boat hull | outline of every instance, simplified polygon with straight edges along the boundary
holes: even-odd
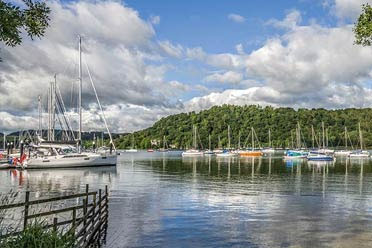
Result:
[[[247,151],[245,152],[241,152],[240,151],[239,156],[246,157],[256,157],[263,156],[263,153],[260,151]]]
[[[308,157],[307,159],[310,161],[333,161],[334,159],[333,157],[329,156],[316,156],[312,157]]]
[[[186,151],[182,153],[182,157],[191,157],[204,156],[204,153],[200,151],[196,151],[198,150],[194,151]]]
[[[220,153],[215,155],[218,157],[235,157],[239,155],[236,153],[232,153],[228,152],[230,153]]]
[[[296,160],[304,159],[308,156],[305,155],[302,155],[298,156],[284,156],[283,159],[286,160],[295,160],[298,159]]]
[[[117,162],[117,154],[105,155],[96,154],[96,155],[85,156],[67,157],[66,159],[59,157],[46,157],[32,158],[25,161],[24,167],[28,169],[33,169],[54,168],[66,168],[85,167],[108,166],[116,166]]]

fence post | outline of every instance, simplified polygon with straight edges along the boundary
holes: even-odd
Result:
[[[28,191],[26,191],[25,200],[24,218],[24,222],[23,229],[25,230],[27,225],[28,219],[29,202],[29,200],[30,192]]]
[[[86,201],[88,204],[89,196],[89,184],[86,184],[86,190],[85,188],[86,197]]]
[[[98,199],[99,204],[98,208],[99,214],[98,212],[99,225],[98,236],[99,242],[101,241],[101,237],[102,221],[101,223],[102,217],[102,201],[101,203],[102,199],[102,189],[99,189],[99,201]]]
[[[105,192],[106,198],[105,202],[106,208],[106,218],[104,226],[105,230],[104,235],[104,241],[106,241],[107,231],[108,227],[108,223],[109,209],[108,203],[109,199],[108,187],[109,186],[105,185]]]
[[[57,231],[57,227],[58,219],[57,217],[54,217],[53,222],[53,231],[56,232]]]
[[[71,228],[73,236],[75,236],[76,222],[76,208],[77,207],[73,208],[72,215],[72,228]]]

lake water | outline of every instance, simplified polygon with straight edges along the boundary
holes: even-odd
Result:
[[[372,247],[372,160],[351,160],[337,158],[335,162],[284,162],[280,154],[271,157],[220,159],[212,157],[182,159],[179,152],[159,153],[140,152],[131,154],[125,153],[119,157],[119,163],[117,167],[59,170],[0,171],[0,190],[5,193],[11,189],[23,191],[27,188],[39,197],[84,191],[86,182],[90,184],[91,189],[103,188],[108,184],[111,191],[109,225],[106,247],[356,247]]]

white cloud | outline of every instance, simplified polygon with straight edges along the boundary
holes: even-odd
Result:
[[[243,55],[245,54],[243,45],[241,44],[237,44],[236,47],[235,47],[238,54]]]
[[[163,77],[171,66],[162,63],[163,55],[170,56],[179,56],[182,51],[181,45],[173,45],[169,42],[159,43],[152,41],[155,34],[151,23],[140,18],[138,12],[117,2],[111,1],[85,2],[73,2],[65,3],[54,1],[47,3],[51,8],[51,23],[43,39],[31,41],[28,37],[24,37],[23,44],[13,48],[7,47],[0,43],[1,55],[4,62],[0,64],[0,103],[3,119],[0,125],[1,129],[7,128],[19,129],[19,127],[30,128],[37,128],[37,123],[32,114],[37,108],[37,97],[41,94],[45,97],[49,84],[53,79],[53,74],[58,73],[57,80],[67,107],[76,106],[77,72],[77,35],[83,35],[83,60],[88,63],[101,101],[107,110],[117,112],[113,106],[120,104],[127,104],[135,106],[144,106],[150,109],[165,109],[156,116],[164,115],[167,109],[178,108],[173,98],[177,92],[185,92],[180,90],[180,85],[169,83]],[[95,100],[84,65],[83,98],[85,117],[89,117],[89,113],[96,113],[90,109]],[[120,123],[111,119],[114,132],[126,127],[127,123]],[[140,115],[137,111],[137,115],[132,115],[133,121]],[[75,97],[71,100],[71,88]],[[143,124],[136,127],[144,127]]]
[[[228,15],[228,19],[238,23],[242,23],[245,22],[245,18],[243,16],[236,14],[232,13]]]
[[[268,39],[264,45],[248,54],[208,54],[199,49],[197,53],[203,55],[194,57],[221,70],[229,66],[238,72],[243,69],[248,80],[244,80],[240,85],[245,85],[243,82],[247,81],[247,89],[231,89],[221,92],[215,92],[203,97],[194,98],[185,104],[188,109],[201,109],[225,103],[236,104],[257,104],[278,106],[339,108],[352,107],[367,107],[372,105],[370,93],[372,92],[368,83],[371,79],[372,71],[372,48],[353,45],[354,38],[351,25],[345,25],[331,28],[313,24],[306,26],[302,26],[298,24],[301,17],[291,11],[284,20],[278,22],[284,27],[290,28],[283,35]],[[211,63],[211,58],[216,58],[220,56],[227,58],[234,58],[235,64],[229,62],[219,63]],[[209,75],[211,79],[223,78],[221,74]]]
[[[197,47],[195,48],[187,48],[186,51],[186,57],[187,57],[191,59],[199,60],[209,65],[220,68],[229,69],[234,69],[243,68],[244,66],[244,57],[239,55],[229,53],[213,54],[207,54],[201,47]]]
[[[180,58],[183,56],[183,48],[180,44],[174,45],[169,41],[167,40],[165,41],[159,41],[158,43],[163,52],[164,52],[168,55],[173,57]]]
[[[372,4],[372,0],[325,0],[325,5],[331,7],[330,10],[332,14],[340,18],[345,19],[349,19],[353,21],[354,22],[361,12],[362,8],[361,9],[362,4],[366,4],[367,3]]]
[[[283,28],[292,29],[296,28],[297,26],[301,21],[301,13],[297,10],[293,10],[287,14],[284,20],[280,20],[272,19],[267,22],[267,24],[269,24],[279,28]]]
[[[227,83],[234,84],[239,83],[243,80],[243,76],[241,73],[233,71],[227,71],[227,72],[220,74],[222,73],[214,73],[204,78],[204,81],[207,82],[214,82]]]
[[[150,22],[155,25],[161,24],[160,23],[160,16],[151,16],[150,18]]]

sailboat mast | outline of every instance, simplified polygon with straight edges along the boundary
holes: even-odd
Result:
[[[315,139],[315,134],[313,125],[311,125],[312,137],[312,147],[314,150],[315,141],[314,143]]]
[[[252,137],[252,149],[253,151],[255,146],[254,143],[254,131],[253,127],[251,127]]]
[[[50,114],[51,108],[51,84],[48,91],[48,110],[47,108],[48,112],[48,127],[47,138],[49,142],[51,139],[51,134],[50,136],[51,130],[51,112]]]
[[[360,142],[361,150],[363,150],[363,139],[362,135],[360,122],[359,121],[358,128],[359,126],[359,130]]]
[[[324,122],[322,122],[322,136],[323,150],[325,147],[325,133]]]
[[[56,117],[55,119],[56,109],[56,73],[54,76],[54,82],[52,84],[52,93],[51,97],[52,101],[51,110],[52,118],[51,116],[52,123],[51,128],[52,126],[51,135],[51,140],[54,141],[55,139],[55,123]]]
[[[81,41],[81,36],[79,36],[79,91],[78,96],[79,114],[79,130],[78,139],[81,146],[81,142],[82,136],[81,138],[82,132],[82,60]]]
[[[269,128],[269,146],[271,149],[272,144],[271,146],[271,131]]]
[[[39,123],[38,130],[39,128],[38,133],[38,134],[41,138],[42,136],[42,120],[41,118],[42,114],[41,101],[41,97],[39,94],[38,99],[38,110],[39,114],[38,118]]]
[[[345,125],[345,147],[347,150],[347,128]]]
[[[240,151],[241,145],[240,143],[241,135],[239,130],[238,143],[238,148]]]
[[[232,148],[230,146],[230,127],[228,124],[228,149]]]
[[[211,137],[209,133],[209,150],[211,150]]]

